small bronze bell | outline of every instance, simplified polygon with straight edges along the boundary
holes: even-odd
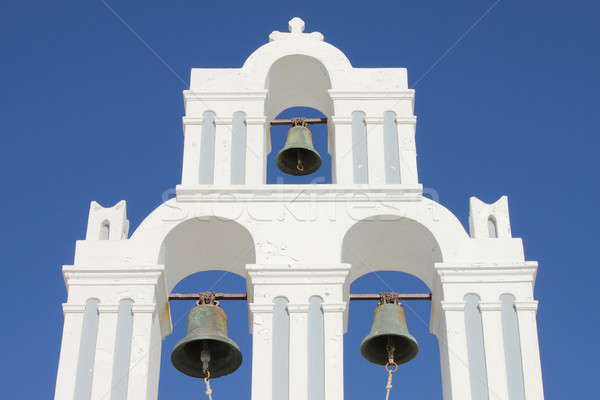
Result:
[[[362,341],[360,349],[364,358],[373,363],[381,365],[386,365],[390,360],[391,355],[395,364],[406,363],[415,357],[418,352],[418,344],[415,338],[411,336],[407,328],[405,312],[397,297],[392,294],[382,294],[380,303],[375,309],[373,322],[371,331],[367,337]]]
[[[188,318],[188,324],[186,336],[176,344],[171,355],[172,364],[181,372],[192,377],[203,378],[207,377],[214,378],[229,374],[238,369],[242,361],[242,355],[236,343],[227,336],[227,316],[214,299],[214,293],[211,299],[201,298],[198,304],[190,312]]]
[[[316,150],[313,145],[311,132],[301,118],[294,118],[294,125],[288,132],[285,144],[281,151],[277,154],[276,162],[279,169],[285,173],[296,176],[308,175],[319,169],[321,165],[321,159],[320,155]]]

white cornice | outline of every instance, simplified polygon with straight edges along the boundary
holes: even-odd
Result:
[[[464,311],[465,307],[465,302],[456,302],[442,301],[441,304],[441,309],[444,311]]]
[[[99,314],[107,313],[111,313],[115,314],[119,312],[119,304],[104,304],[100,303],[102,304],[98,304],[97,309]]]
[[[412,89],[405,89],[407,90],[389,91],[353,91],[331,90],[327,91],[333,100],[414,100],[415,91]]]
[[[204,118],[202,117],[184,117],[186,116],[182,117],[182,123],[184,126],[185,127],[187,125],[202,125],[204,121]]]
[[[502,310],[502,303],[500,302],[480,302],[478,305],[479,310],[482,312],[486,312],[493,311],[497,312]]]
[[[322,303],[321,306],[323,313],[342,313],[346,311],[347,309],[347,302],[342,302],[344,303]]]
[[[320,265],[288,264],[290,265],[247,265],[246,270],[253,284],[302,284],[306,285],[323,284],[344,284],[351,268],[350,264]]]
[[[363,202],[398,201],[420,201],[422,197],[422,185],[346,185],[328,184],[306,185],[266,185],[230,185],[226,186],[208,185],[177,185],[176,190],[177,202],[217,202],[221,203],[258,202]]]
[[[268,314],[273,313],[274,309],[274,304],[272,303],[265,304],[257,303],[249,303],[248,305],[250,312],[255,314],[260,313],[266,313]]]
[[[507,283],[514,283],[519,282],[534,283],[537,269],[537,262],[528,261],[513,263],[493,263],[451,264],[436,264],[435,268],[441,283],[494,283],[498,282]]]
[[[85,312],[86,304],[63,303],[62,305],[63,313],[66,314],[71,313],[82,314]]]
[[[155,285],[159,283],[164,273],[164,267],[160,266],[136,266],[132,267],[126,266],[63,266],[63,274],[67,287],[75,285],[80,286],[108,286],[139,285]]]
[[[263,101],[267,98],[268,90],[237,91],[200,91],[184,90],[183,92],[184,102],[193,101],[249,101],[254,100],[259,101]]]
[[[292,314],[295,313],[300,313],[304,314],[308,313],[309,309],[309,304],[288,304],[286,308],[287,308],[288,313]]]
[[[529,301],[515,301],[514,304],[516,310],[519,311],[537,311],[538,307],[538,301],[536,300],[531,300]]]

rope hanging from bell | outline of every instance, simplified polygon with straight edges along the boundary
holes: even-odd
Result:
[[[394,357],[395,347],[391,339],[389,339],[386,347],[388,356],[388,361],[385,366],[385,369],[388,374],[388,378],[387,383],[385,388],[386,390],[386,395],[385,400],[389,400],[392,387],[392,381],[393,375],[398,369],[398,364],[394,361]]]
[[[210,369],[209,371],[210,353],[207,345],[204,341],[200,357],[201,360],[204,377],[203,379],[206,387],[205,393],[209,400],[213,400],[212,395],[212,389],[210,383]]]

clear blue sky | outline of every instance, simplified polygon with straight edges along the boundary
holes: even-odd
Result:
[[[598,345],[598,225],[599,71],[600,5],[591,1],[438,1],[300,2],[144,1],[107,1],[157,54],[153,54],[100,0],[47,2],[5,1],[0,6],[0,167],[3,172],[2,221],[3,264],[0,288],[4,302],[0,341],[3,347],[0,368],[0,388],[8,399],[47,399],[53,396],[62,324],[60,304],[66,298],[60,267],[73,261],[74,241],[84,237],[90,199],[107,206],[126,198],[132,229],[162,201],[162,193],[180,182],[182,94],[191,67],[236,67],[276,29],[285,30],[290,17],[299,16],[307,21],[307,31],[320,30],[328,41],[345,52],[356,67],[408,67],[410,87],[416,88],[417,140],[421,183],[438,192],[441,201],[467,225],[468,199],[473,194],[490,203],[505,193],[509,196],[513,235],[524,238],[527,259],[541,262],[535,296],[540,299],[539,322],[546,399],[591,398],[600,371]],[[437,343],[427,331],[428,305],[412,303],[408,316],[411,330],[421,343],[421,356],[402,368],[394,389],[396,398],[441,399]],[[349,333],[346,337],[346,400],[383,396],[385,375],[358,356],[358,344],[369,328],[373,304],[351,305]],[[231,319],[231,335],[241,346],[247,360],[237,373],[215,382],[215,399],[249,399],[250,344],[244,303],[224,305]],[[164,342],[160,399],[203,398],[199,384],[175,371],[167,360],[174,342],[183,334],[185,313],[191,304],[174,305],[176,332]],[[211,272],[190,277],[177,290],[243,291],[245,282],[239,277]],[[380,275],[397,291],[426,291],[418,280],[398,274]],[[374,292],[388,289],[377,276],[369,275],[356,282],[352,290]]]

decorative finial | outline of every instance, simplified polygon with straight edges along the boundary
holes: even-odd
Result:
[[[316,40],[323,41],[324,38],[322,34],[318,32],[304,33],[305,27],[305,23],[302,19],[298,17],[293,17],[288,23],[289,33],[287,32],[273,31],[269,36],[269,41],[281,40],[282,39],[300,38],[304,38]]]
[[[304,32],[305,27],[305,23],[302,19],[298,17],[294,17],[288,22],[289,32],[293,33],[294,34],[299,34]]]

